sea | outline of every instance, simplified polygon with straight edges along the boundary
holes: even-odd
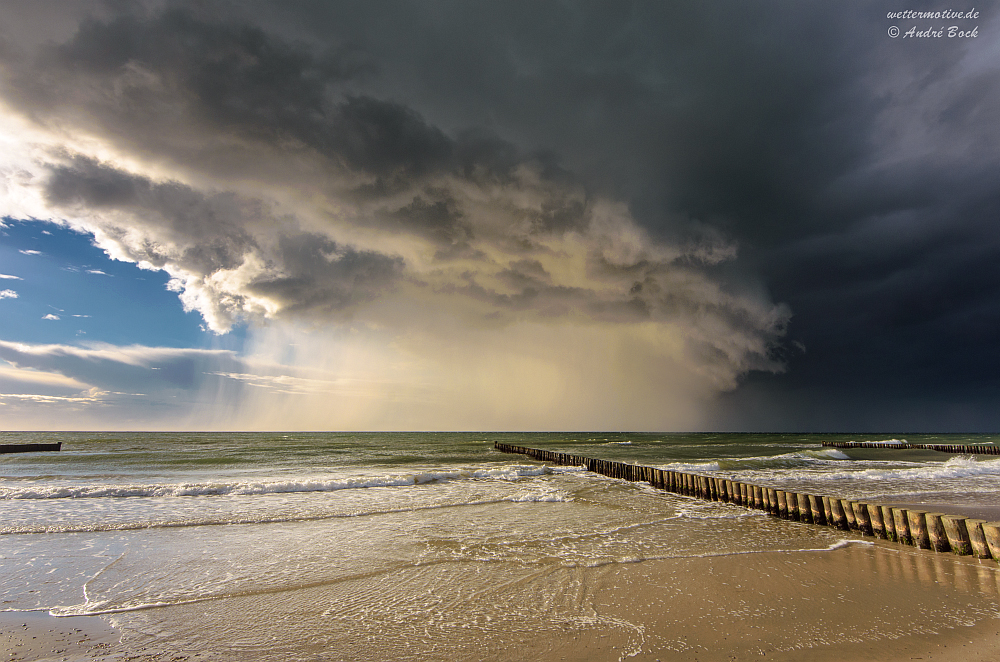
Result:
[[[62,451],[0,455],[0,612],[46,612],[54,616],[99,615],[120,630],[131,650],[183,652],[199,659],[457,659],[448,648],[461,639],[472,658],[521,628],[532,633],[582,628],[616,631],[637,627],[605,615],[589,601],[575,569],[614,567],[658,560],[766,553],[825,553],[847,545],[873,544],[852,533],[779,521],[732,505],[702,501],[591,473],[580,467],[553,465],[494,450],[497,441],[649,466],[723,476],[757,484],[882,503],[926,504],[976,512],[1000,505],[1000,458],[889,448],[898,442],[996,445],[998,435],[639,433],[445,433],[3,432],[0,444],[62,442]],[[884,442],[887,448],[847,449],[823,447],[822,441]]]

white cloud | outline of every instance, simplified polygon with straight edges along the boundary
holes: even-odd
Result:
[[[42,317],[43,320],[60,320],[60,317],[57,315],[49,313]]]
[[[41,255],[42,253],[41,251],[28,249],[29,250],[25,250],[23,249],[18,251],[21,252],[19,253],[26,255]]]
[[[88,269],[90,270],[86,270],[86,273],[98,275],[108,275],[104,271],[97,269]]]
[[[0,292],[0,299],[9,298],[18,298],[18,293],[10,289],[6,289],[1,291]]]
[[[30,369],[23,369],[8,365],[0,365],[0,383],[4,384],[4,388],[10,388],[12,382],[22,386],[36,389],[41,388],[50,388],[67,389],[73,391],[83,391],[90,388],[84,383],[57,373],[46,372]]]
[[[89,396],[54,396],[35,394],[26,394],[0,393],[0,403],[9,400],[16,400],[29,401],[37,403],[63,403],[86,404],[92,404],[100,401],[99,397]]]
[[[0,274],[0,280],[6,279],[7,280],[23,280],[22,278],[17,276],[5,274]]]

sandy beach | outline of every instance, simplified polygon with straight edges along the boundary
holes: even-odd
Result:
[[[527,571],[523,568],[459,566],[438,577],[434,568],[386,577],[261,596],[236,597],[102,617],[53,618],[43,614],[3,614],[4,649],[11,660],[191,660],[262,659],[371,660],[401,659],[438,660],[668,660],[708,662],[738,660],[994,660],[1000,650],[1000,575],[997,564],[878,543],[849,545],[825,552],[775,552]],[[440,580],[438,607],[431,611],[408,611],[405,596],[414,585]],[[392,591],[401,598],[379,607],[372,593]],[[122,627],[127,636],[119,643],[105,619]],[[490,618],[488,604],[507,615],[503,621]]]

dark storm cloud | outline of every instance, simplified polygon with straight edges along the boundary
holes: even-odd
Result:
[[[107,131],[140,142],[156,141],[163,122],[182,115],[187,129],[207,133],[225,131],[249,140],[286,143],[316,151],[353,169],[384,177],[400,174],[418,175],[450,163],[454,144],[441,131],[427,125],[417,113],[403,105],[362,96],[346,96],[340,84],[366,71],[366,64],[341,48],[318,56],[303,46],[274,39],[256,26],[213,21],[184,10],[169,10],[149,16],[126,15],[109,21],[85,20],[69,42],[49,50],[43,57],[44,76],[36,80],[34,70],[20,81],[21,102],[36,108],[84,105],[93,121]]]
[[[772,426],[800,426],[778,403],[790,393],[809,393],[802,410],[857,425],[879,420],[878,403],[892,398],[899,413],[933,401],[967,404],[973,421],[991,420],[980,394],[1000,390],[998,344],[1000,163],[1000,76],[995,47],[999,17],[984,9],[977,40],[893,40],[887,36],[886,3],[809,4],[781,2],[414,3],[244,2],[211,6],[169,2],[165,11],[101,14],[39,54],[6,57],[7,101],[43,122],[67,123],[102,135],[123,149],[202,174],[297,189],[347,205],[352,228],[385,233],[361,247],[314,223],[293,233],[261,233],[279,215],[240,210],[237,220],[188,229],[174,212],[156,211],[159,225],[185,235],[177,244],[203,277],[263,249],[289,273],[248,279],[229,293],[271,297],[286,309],[334,307],[368,299],[405,276],[485,305],[485,315],[584,315],[597,320],[680,320],[702,361],[764,368],[787,321],[787,310],[761,302],[786,301],[791,309],[784,375],[754,378],[727,403],[731,425],[773,410]],[[160,182],[119,191],[120,182],[78,162],[55,169],[47,191],[53,203],[75,202],[93,209],[172,209]],[[416,275],[417,259],[374,247],[387,235],[426,241],[433,265]],[[587,276],[570,283],[555,262],[579,236]],[[601,201],[621,202],[630,222],[596,229]],[[647,234],[633,242],[614,243],[634,225]],[[350,300],[348,283],[372,283]],[[221,194],[199,193],[223,208]]]
[[[315,31],[343,22],[363,48],[382,54],[384,85],[405,90],[428,117],[446,126],[489,125],[509,139],[552,149],[594,189],[627,199],[638,220],[655,233],[684,238],[691,219],[719,227],[741,242],[744,268],[757,271],[776,298],[792,306],[791,338],[806,345],[805,354],[789,348],[790,370],[779,376],[753,378],[772,389],[771,425],[800,426],[812,416],[849,427],[901,420],[939,397],[942,426],[962,426],[960,411],[975,426],[1000,424],[990,412],[1000,373],[998,236],[1000,72],[994,50],[998,18],[983,10],[978,40],[895,41],[887,37],[886,3],[798,4],[767,2],[694,4],[628,3],[493,5],[454,4],[432,16],[402,4],[374,31],[364,11],[315,6]],[[809,389],[805,416],[783,418],[778,401],[792,392]],[[761,402],[748,397],[743,413],[748,421]]]
[[[243,226],[250,218],[266,216],[267,212],[259,202],[241,199],[231,194],[206,195],[176,182],[154,183],[147,178],[128,173],[86,157],[72,156],[66,164],[54,166],[45,189],[46,197],[51,204],[62,207],[79,207],[100,213],[121,212],[128,215],[129,225],[109,223],[104,230],[122,239],[131,230],[141,230],[143,225],[153,229],[171,243],[180,238],[185,245],[179,257],[161,243],[147,241],[133,247],[132,259],[161,269],[175,259],[181,266],[203,273],[211,273],[220,269],[233,269],[241,264],[246,254],[259,247]]]
[[[117,255],[169,271],[178,279],[186,274],[205,280],[256,261],[255,268],[240,284],[249,295],[263,295],[292,314],[330,315],[355,303],[371,299],[392,286],[403,271],[402,259],[339,245],[325,236],[301,231],[293,222],[274,218],[263,202],[226,193],[205,194],[177,182],[157,183],[84,157],[74,155],[64,164],[53,167],[44,192],[50,204],[69,210],[78,208],[97,215],[105,243],[112,242]],[[248,302],[236,292],[227,292],[220,306],[222,315],[238,316]],[[274,245],[264,245],[250,233],[265,228]]]
[[[614,233],[632,226],[624,206],[602,231],[593,229],[600,202],[546,150],[523,151],[487,128],[467,127],[449,136],[411,107],[393,100],[375,98],[365,86],[373,71],[398,63],[343,32],[330,34],[321,50],[303,40],[281,39],[255,25],[251,13],[234,17],[176,4],[162,11],[86,20],[64,44],[45,47],[39,56],[10,65],[11,99],[45,122],[80,122],[130,151],[163,155],[191,168],[233,178],[257,166],[257,176],[300,188],[336,191],[359,206],[356,224],[428,239],[435,247],[435,260],[479,263],[466,287],[453,282],[441,288],[509,309],[566,313],[582,300],[597,319],[626,321],[680,308],[647,301],[628,282],[616,283],[620,275],[589,268],[596,282],[517,287],[497,263],[496,256],[560,255],[546,242],[583,234],[592,260],[608,262],[607,251],[620,251]],[[303,230],[298,238],[272,228],[280,223],[265,206],[233,193],[200,193],[183,184],[155,182],[99,164],[93,158],[70,156],[67,164],[54,166],[45,192],[50,205],[79,207],[124,257],[170,271],[188,294],[185,303],[206,313],[213,328],[224,329],[239,312],[325,310],[372,298],[394,281],[405,262],[328,239],[330,259],[316,257],[326,250],[318,234]],[[681,250],[659,247],[639,257],[615,255],[615,264],[654,279],[664,277],[675,260],[705,252],[698,246]],[[320,183],[294,180],[295,159],[322,157],[310,175]],[[292,245],[310,246],[310,252],[285,250]],[[696,313],[706,308],[695,302],[688,310]],[[126,215],[108,222],[109,212]],[[764,334],[777,332],[768,322]],[[242,268],[259,258],[252,270]]]
[[[361,251],[339,245],[325,236],[306,233],[280,236],[276,253],[281,267],[279,276],[259,276],[245,286],[249,292],[266,296],[279,303],[288,314],[307,312],[314,315],[335,313],[357,303],[373,299],[393,286],[403,273],[404,265],[402,259],[368,251]]]

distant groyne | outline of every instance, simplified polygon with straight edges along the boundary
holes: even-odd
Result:
[[[56,443],[38,444],[10,444],[0,445],[0,453],[22,453],[29,452],[52,451],[59,451],[61,448],[61,442]]]
[[[844,448],[890,449],[918,449],[960,454],[1000,455],[1000,446],[972,445],[928,444],[911,444],[904,442],[896,443],[874,442],[845,442],[823,441],[821,445],[825,447]]]
[[[653,487],[674,493],[706,500],[729,503],[766,512],[774,517],[816,525],[832,527],[923,549],[973,556],[977,558],[1000,560],[1000,523],[920,510],[875,504],[826,496],[792,492],[723,478],[662,469],[496,442],[494,447],[501,452],[522,454],[537,460],[561,465],[584,466],[587,470],[617,479],[649,483]]]

